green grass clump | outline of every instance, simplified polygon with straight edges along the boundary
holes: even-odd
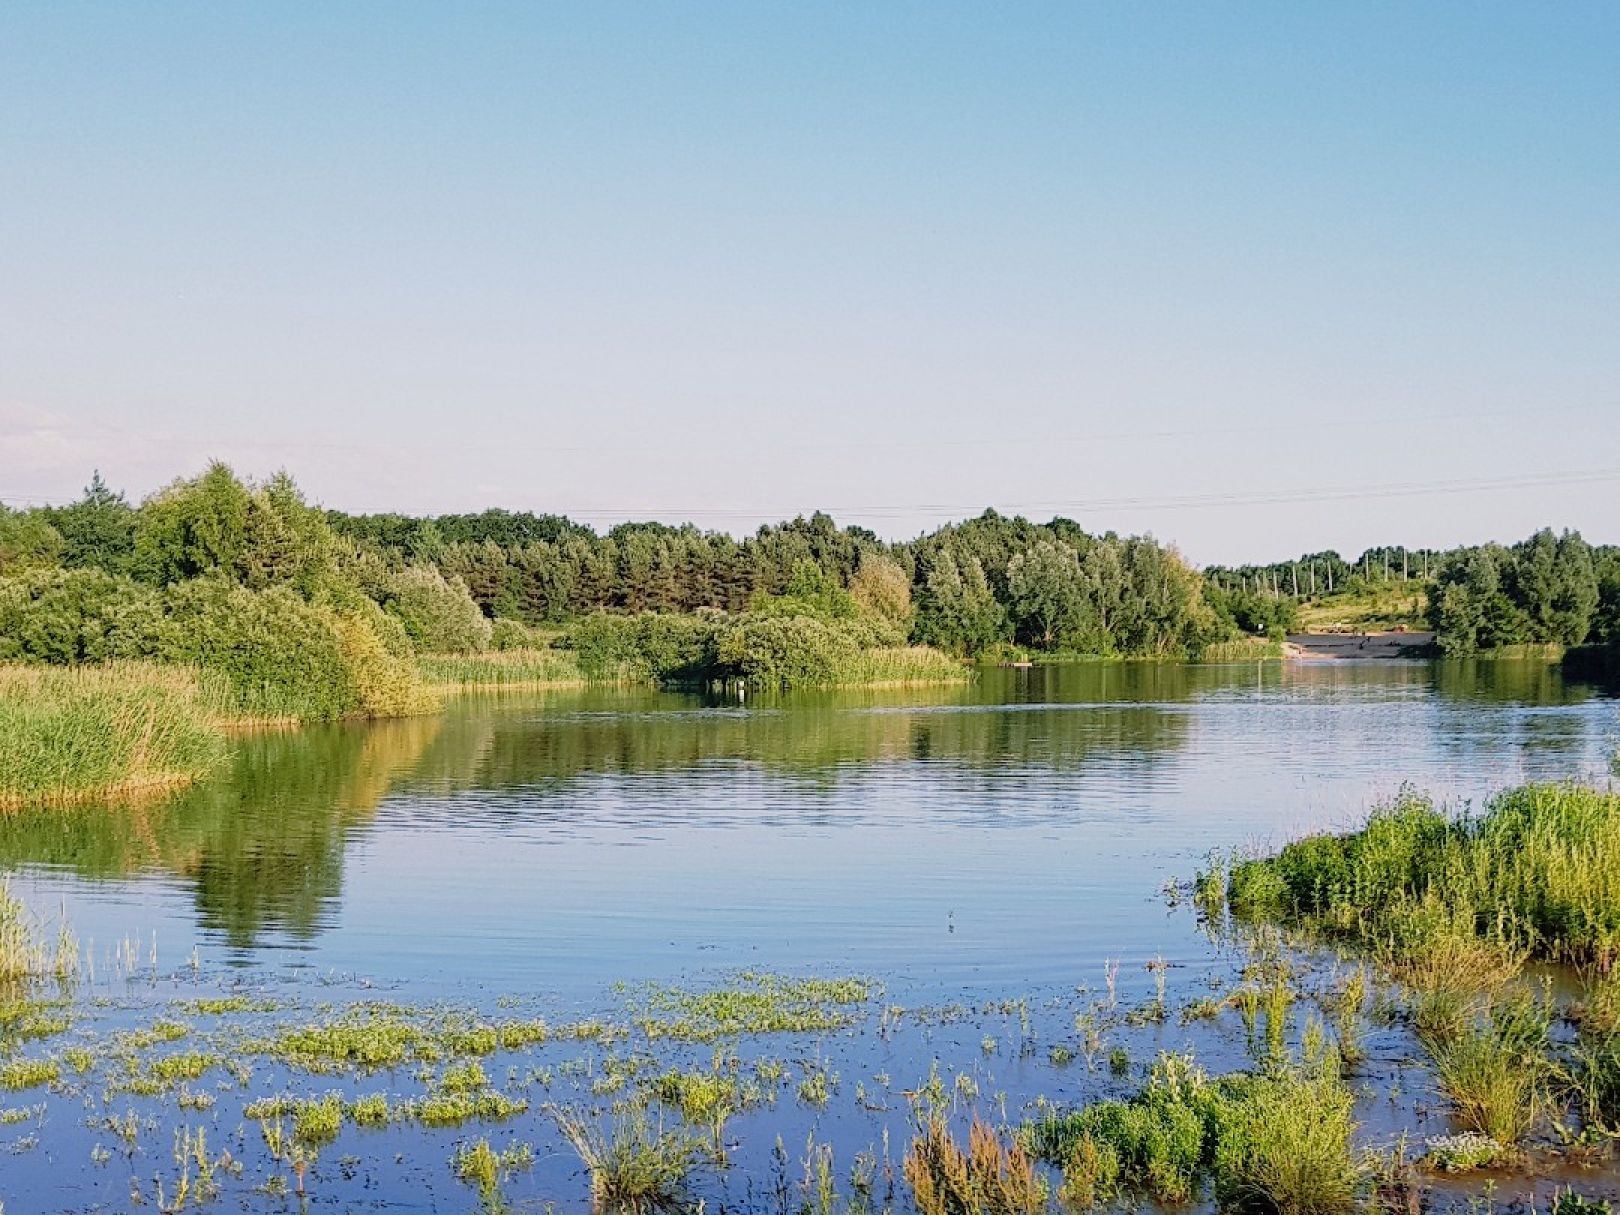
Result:
[[[512,1098],[488,1088],[475,1090],[439,1091],[410,1102],[405,1111],[417,1121],[428,1126],[455,1126],[474,1119],[499,1122],[527,1111],[527,1100]]]
[[[498,1195],[500,1179],[514,1172],[531,1167],[536,1156],[530,1144],[519,1142],[498,1151],[491,1147],[487,1139],[480,1138],[474,1142],[460,1145],[451,1159],[452,1167],[460,1180],[475,1185],[486,1199],[493,1199]],[[495,1205],[492,1201],[485,1205]]]
[[[1550,1215],[1613,1215],[1613,1210],[1608,1202],[1578,1195],[1570,1187],[1557,1192],[1550,1208]]]
[[[699,1158],[700,1146],[696,1139],[683,1133],[666,1130],[649,1122],[645,1108],[637,1106],[620,1113],[608,1131],[561,1107],[547,1107],[562,1134],[574,1148],[590,1175],[595,1208],[637,1215],[676,1208],[687,1176]]]
[[[116,663],[105,666],[67,668],[0,664],[0,809],[139,795],[170,790],[206,776],[225,760],[225,746],[216,710],[206,700],[197,676],[191,670],[140,663]]]
[[[1235,865],[1226,889],[1233,913],[1243,919],[1285,921],[1383,949],[1392,960],[1425,963],[1438,938],[1454,953],[1460,941],[1487,947],[1463,968],[1497,950],[1499,967],[1524,954],[1606,968],[1620,958],[1620,793],[1567,784],[1522,786],[1494,797],[1479,816],[1450,817],[1413,792],[1376,811],[1361,830],[1345,836],[1317,835],[1290,844],[1274,857]]]
[[[380,1126],[388,1124],[394,1115],[386,1093],[374,1093],[361,1096],[351,1103],[348,1109],[349,1116],[356,1125],[365,1126]]]
[[[1433,1057],[1438,1086],[1452,1104],[1453,1116],[1463,1130],[1490,1138],[1509,1148],[1530,1136],[1546,1106],[1552,1065],[1548,1056],[1549,1010],[1528,995],[1495,1003],[1485,1024],[1468,1026],[1459,1032],[1441,1037],[1421,1034]]]
[[[285,1030],[269,1041],[251,1043],[249,1049],[273,1055],[311,1070],[330,1070],[333,1066],[354,1065],[364,1068],[388,1068],[402,1064],[423,1041],[423,1031],[403,1019],[387,1014],[357,1016],[335,1021]]]
[[[713,1149],[717,1157],[724,1154],[724,1129],[728,1119],[748,1103],[748,1095],[736,1074],[717,1068],[709,1071],[670,1071],[658,1078],[652,1089],[660,1100],[677,1108],[688,1123],[707,1130],[712,1138]]]
[[[1338,1055],[1329,1051],[1303,1062],[1285,1061],[1269,1070],[1211,1079],[1184,1056],[1162,1056],[1142,1089],[1128,1100],[1103,1101],[1069,1113],[1052,1112],[1023,1128],[1021,1138],[1033,1154],[1064,1170],[1064,1197],[1082,1206],[1105,1204],[1121,1193],[1135,1194],[1169,1206],[1189,1202],[1208,1180],[1224,1206],[1256,1206],[1285,1215],[1322,1215],[1350,1208],[1361,1177],[1352,1150],[1353,1096],[1340,1077]]]
[[[148,1066],[150,1077],[162,1084],[167,1085],[179,1080],[194,1080],[199,1078],[211,1068],[221,1063],[219,1055],[194,1051],[164,1056],[151,1060]]]
[[[489,1080],[480,1063],[475,1060],[465,1064],[446,1069],[439,1083],[440,1090],[447,1093],[462,1093],[479,1091],[489,1086]]]
[[[60,1078],[60,1066],[55,1059],[32,1059],[19,1057],[0,1063],[0,1089],[18,1090],[56,1083]]]
[[[71,1027],[71,1017],[64,1011],[60,1003],[18,998],[0,1000],[0,1041],[9,1040],[15,1042],[45,1038],[63,1033]]]
[[[306,1145],[320,1145],[334,1140],[340,1132],[343,1119],[343,1103],[340,1093],[330,1093],[323,1096],[303,1099],[291,1103],[294,1140]]]

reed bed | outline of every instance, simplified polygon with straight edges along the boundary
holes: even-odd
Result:
[[[1229,663],[1281,658],[1283,654],[1283,644],[1280,640],[1264,637],[1247,637],[1238,639],[1213,643],[1204,647],[1198,656],[1199,661],[1206,663]]]
[[[429,686],[441,690],[514,689],[552,687],[579,687],[594,683],[632,682],[628,668],[599,677],[588,677],[581,667],[576,654],[567,650],[526,648],[471,654],[427,654],[419,656],[418,663],[423,679]]]
[[[1243,862],[1233,868],[1225,892],[1239,918],[1278,919],[1372,946],[1397,965],[1451,952],[1473,940],[1509,958],[1522,955],[1606,969],[1620,959],[1620,793],[1571,784],[1531,784],[1503,792],[1489,801],[1481,814],[1446,815],[1424,797],[1410,791],[1374,813],[1362,830],[1346,835],[1318,835],[1291,843],[1274,857]]]
[[[926,646],[894,646],[863,649],[838,663],[830,685],[879,687],[964,682],[972,677],[971,667],[936,649]]]
[[[202,778],[225,758],[220,707],[191,669],[140,663],[116,663],[103,666],[66,668],[29,665],[0,665],[0,810],[35,804],[57,804],[166,791]]]

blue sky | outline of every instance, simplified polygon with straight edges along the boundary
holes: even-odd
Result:
[[[1620,542],[1620,6],[1604,4],[713,5],[10,4],[0,10],[0,499],[68,499],[95,468],[137,496],[215,456],[259,476],[286,466],[316,500],[347,509],[461,510],[491,505],[567,512],[593,523],[660,517],[733,530],[819,507],[900,537],[988,506],[1169,538],[1200,562],[1274,557],[1309,547],[1516,538],[1544,522]]]

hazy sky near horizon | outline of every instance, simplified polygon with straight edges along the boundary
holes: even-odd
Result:
[[[1620,4],[614,4],[567,5],[7,3],[0,11],[0,501],[71,499],[96,468],[135,498],[217,456],[252,476],[289,468],[312,498],[348,510],[556,510],[596,524],[651,517],[737,531],[817,508],[899,538],[989,507],[1170,539],[1200,563],[1279,557],[1308,548],[1514,539],[1545,523],[1620,543]]]

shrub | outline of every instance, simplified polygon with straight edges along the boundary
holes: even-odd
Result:
[[[505,617],[497,617],[491,622],[490,647],[497,651],[540,649],[544,647],[544,633],[520,621]]]
[[[116,658],[143,658],[161,655],[168,650],[173,631],[165,616],[162,598],[157,592],[130,579],[94,569],[34,571],[0,581],[0,659],[22,659],[60,664],[104,661]]]
[[[433,567],[412,566],[384,574],[370,591],[386,612],[399,619],[413,646],[420,651],[439,653],[475,653],[488,649],[491,643],[492,627],[459,578],[446,578]]]
[[[331,720],[349,716],[392,716],[432,709],[434,703],[422,687],[413,663],[398,654],[401,643],[390,646],[382,614],[374,607],[345,611],[308,603],[284,587],[256,593],[215,579],[199,579],[172,589],[169,598],[179,637],[175,657],[201,665],[206,676],[219,680],[232,713],[266,719]]]
[[[853,664],[861,648],[862,634],[854,628],[830,623],[808,616],[756,616],[741,617],[722,632],[715,651],[719,662],[726,670],[756,685],[768,687],[805,687],[826,686],[838,682],[840,674]]]

